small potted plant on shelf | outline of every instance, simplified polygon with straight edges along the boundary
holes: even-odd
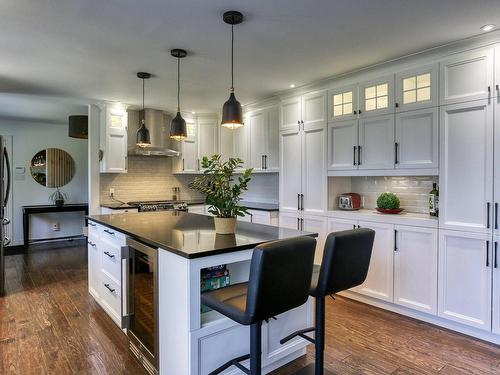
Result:
[[[398,214],[404,210],[400,207],[400,201],[396,194],[389,192],[385,192],[380,195],[377,200],[377,211],[386,214]]]
[[[50,193],[49,199],[50,203],[51,203],[58,207],[62,207],[67,199],[68,199],[67,194],[61,190],[57,186],[56,191],[54,191],[51,195]]]
[[[215,155],[209,157],[203,157],[201,165],[204,170],[203,175],[196,177],[189,185],[189,187],[206,195],[206,203],[210,206],[208,211],[214,215],[215,231],[219,234],[235,234],[236,220],[237,216],[244,217],[247,213],[247,208],[239,205],[240,199],[243,192],[247,190],[247,185],[251,179],[252,169],[245,169],[235,182],[234,173],[235,169],[242,167],[243,160],[236,158],[230,158],[226,161],[221,160],[221,155]]]

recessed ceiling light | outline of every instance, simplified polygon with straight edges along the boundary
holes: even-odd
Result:
[[[191,112],[192,114],[196,114],[196,112],[194,111]]]
[[[291,88],[295,88],[295,84],[290,84],[289,87]]]
[[[488,25],[483,25],[480,29],[485,32],[487,32],[492,30],[496,27],[495,26],[494,24],[486,24]]]

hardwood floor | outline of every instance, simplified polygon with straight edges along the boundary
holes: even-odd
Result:
[[[29,255],[15,255],[7,257],[7,295],[0,299],[0,374],[38,375],[43,374],[125,374],[142,375],[146,373],[128,352],[126,338],[88,294],[87,288],[86,247],[78,244],[63,247],[30,251]],[[424,323],[342,298],[337,297],[336,301],[328,300],[327,309],[326,367],[336,374],[437,374],[443,375],[482,374],[500,374],[500,347],[477,340]],[[311,346],[308,354],[286,367],[275,371],[272,375],[289,375],[295,370],[314,360],[313,350]]]

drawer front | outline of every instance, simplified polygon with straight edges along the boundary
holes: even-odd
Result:
[[[99,231],[98,224],[95,223],[91,221],[89,221],[88,224],[88,234],[89,238],[92,237],[96,240],[99,238]]]
[[[124,234],[113,229],[104,226],[100,226],[100,238],[102,239],[106,239],[115,243],[119,246],[124,246],[126,241],[125,236]]]
[[[117,323],[121,321],[121,290],[120,286],[107,275],[103,271],[100,274],[100,290],[101,302],[103,307],[106,311]]]
[[[100,248],[102,269],[105,272],[112,278],[115,283],[120,283],[121,277],[121,247],[116,245],[114,241],[103,239],[100,244]]]

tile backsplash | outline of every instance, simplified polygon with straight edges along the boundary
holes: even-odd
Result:
[[[129,157],[128,169],[128,173],[118,174],[100,174],[100,197],[101,203],[112,203],[109,193],[110,188],[114,188],[114,194],[115,198],[126,202],[130,201],[151,200],[161,200],[172,199],[173,192],[172,187],[180,187],[180,199],[184,200],[197,199],[204,199],[203,195],[193,190],[189,189],[188,184],[192,180],[192,176],[172,174],[172,158],[160,157]]]
[[[434,182],[438,183],[438,176],[401,176],[386,177],[330,177],[329,182],[329,189],[330,195],[329,203],[330,209],[336,209],[336,196],[341,193],[350,192],[361,194],[364,199],[364,207],[368,209],[374,209],[379,195],[384,192],[394,192],[400,199],[402,208],[409,212],[422,213],[428,213],[428,194],[431,190]]]

